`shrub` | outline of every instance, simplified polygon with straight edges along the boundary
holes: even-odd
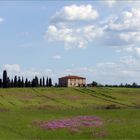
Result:
[[[106,109],[119,109],[120,107],[114,104],[109,104],[111,105],[106,106]]]

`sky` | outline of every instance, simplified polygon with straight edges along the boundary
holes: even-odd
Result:
[[[6,69],[11,78],[15,75],[31,78],[37,75],[39,77],[46,76],[52,77],[53,83],[57,82],[59,77],[67,75],[77,75],[87,78],[87,83],[94,81],[103,84],[110,84],[131,83],[135,82],[140,84],[140,1],[136,1],[126,0],[122,1],[112,0],[97,1],[93,0],[79,0],[75,1],[69,0],[48,0],[44,1],[0,1],[0,77],[2,77],[2,71]]]

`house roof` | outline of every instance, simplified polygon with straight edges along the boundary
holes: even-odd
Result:
[[[86,79],[86,78],[78,76],[74,76],[68,75],[70,76],[65,76],[58,79]]]

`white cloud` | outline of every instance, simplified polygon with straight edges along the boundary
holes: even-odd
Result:
[[[80,68],[67,69],[66,68],[66,72],[71,73],[69,74],[74,73],[72,74],[76,73],[80,73],[78,74],[89,72],[93,72],[95,70],[93,68],[89,67],[78,67]]]
[[[139,47],[135,47],[134,50],[136,56],[140,58],[140,48]]]
[[[21,71],[20,74],[21,75],[25,77],[28,77],[30,79],[34,78],[35,76],[42,77],[44,76],[45,78],[48,77],[53,77],[54,75],[54,74],[53,70],[48,68],[43,70],[38,69],[34,68],[29,68],[31,69],[23,70]]]
[[[38,69],[34,68],[26,69],[21,69],[20,65],[16,64],[4,64],[1,68],[1,70],[7,70],[8,76],[13,77],[16,75],[19,76],[23,76],[24,78],[28,77],[27,78],[31,79],[35,77],[36,76],[41,77],[45,76],[45,77],[49,76],[50,77],[54,77],[54,73],[53,70],[48,68],[43,70]]]
[[[58,59],[57,60],[61,59],[61,56],[59,55],[55,55],[51,57],[54,59]]]
[[[123,11],[120,16],[116,17],[116,19],[112,21],[112,19],[109,24],[109,28],[112,30],[120,31],[125,30],[130,30],[128,31],[135,30],[135,31],[139,30],[140,24],[140,9],[138,8],[132,8],[131,10]]]
[[[121,51],[125,52],[134,57],[136,57],[134,58],[139,60],[140,58],[140,48],[135,46],[136,45],[129,45],[127,46],[122,46],[122,48],[119,47]]]
[[[58,41],[64,43],[65,49],[80,48],[86,48],[89,44],[94,42],[99,43],[103,43],[103,45],[107,46],[122,45],[139,44],[140,42],[140,30],[139,32],[140,26],[140,9],[138,8],[132,8],[129,10],[122,11],[121,15],[116,15],[112,16],[106,20],[107,21],[101,24],[98,23],[98,27],[95,23],[87,23],[82,24],[83,22],[84,21],[80,21],[80,24],[76,25],[76,22],[70,22],[72,21],[79,20],[83,20],[84,19],[78,16],[80,18],[76,18],[76,16],[70,18],[70,12],[69,15],[65,14],[63,15],[62,13],[67,13],[65,9],[65,7],[64,7],[52,17],[53,20],[59,17],[59,19],[60,20],[56,20],[49,25],[44,37],[46,40],[54,42]],[[85,5],[79,6],[73,5],[71,6],[65,6],[69,8],[67,9],[72,9],[72,7],[80,7],[84,8],[89,6]],[[108,3],[116,3],[116,1],[115,0],[113,1],[105,1]],[[67,15],[66,17],[69,19],[65,19],[64,15]],[[87,19],[89,18],[85,18],[85,20]]]
[[[75,5],[65,6],[59,11],[57,12],[56,13],[52,18],[52,21],[62,21],[60,22],[64,21],[68,21],[83,20],[93,20],[97,18],[99,16],[97,11],[94,9],[93,9],[92,5],[88,4],[89,5],[80,5],[80,6],[73,4]]]
[[[125,66],[126,66],[126,65],[130,67],[131,66],[137,65],[138,63],[137,59],[131,56],[124,56],[120,59],[120,63]]]
[[[60,27],[60,26],[58,27],[54,25],[50,25],[48,28],[48,29],[45,34],[44,38],[50,41],[59,41],[64,42],[65,47],[66,49],[79,48],[86,48],[88,43],[89,43],[102,36],[104,31],[103,31],[104,29],[97,27],[93,25],[90,25],[77,28],[71,27]]]
[[[103,84],[109,84],[132,83],[135,81],[135,82],[140,83],[139,81],[140,77],[139,73],[140,69],[140,61],[134,57],[132,56],[124,56],[126,57],[122,57],[115,62],[99,62],[95,65],[84,67],[78,67],[71,68],[71,67],[66,69],[63,73],[59,73],[59,76],[70,75],[68,74],[75,75],[80,75],[87,78],[87,81],[88,83],[90,79],[91,83],[93,80]]]
[[[58,41],[64,43],[65,49],[70,50],[68,49],[77,48],[86,48],[88,44],[99,37],[103,35],[103,28],[98,27],[92,24],[89,24],[89,22],[85,22],[85,21],[94,20],[99,16],[98,12],[94,9],[93,9],[92,5],[88,4],[89,5],[75,5],[65,6],[59,11],[55,13],[51,20],[51,24],[49,25],[47,30],[45,33],[44,37],[47,41],[51,41],[53,42]]]
[[[122,32],[124,33],[120,33],[120,38],[125,41],[128,42],[133,43],[134,42],[135,43],[140,42],[140,32]]]
[[[133,48],[133,54],[138,51],[134,49],[135,47],[139,46],[140,42],[140,8],[130,8],[127,10],[123,10],[120,14],[116,15],[114,15],[110,18],[107,18],[106,23],[105,21],[102,25],[107,28],[104,29],[104,35],[107,36],[101,39],[103,43],[103,45],[108,46],[120,46],[119,50],[117,49],[118,52],[123,51],[123,50],[126,51],[126,48],[130,50],[129,46],[132,44],[134,45],[130,47],[132,47]],[[137,53],[135,53],[136,56]],[[126,45],[127,47],[125,47]]]
[[[0,23],[5,21],[5,19],[1,17],[0,18]]]
[[[20,72],[20,70],[21,70],[19,65],[17,64],[4,64],[2,68],[8,71],[13,72]]]
[[[134,46],[132,45],[127,45],[129,46],[125,46],[124,45],[123,50],[127,52],[132,53],[133,51]]]
[[[101,67],[106,68],[104,67],[112,68],[113,66],[113,68],[117,65],[113,62],[101,62],[103,63],[98,63],[95,65],[99,68],[103,68]]]
[[[104,2],[110,7],[112,7],[116,4],[116,0],[105,0]]]
[[[60,78],[61,76],[70,75],[77,75],[88,78],[90,75],[90,78],[94,76],[93,75],[95,71],[95,69],[90,66],[80,67],[76,66],[78,67],[70,68],[68,68],[63,71],[64,72],[59,73]],[[90,80],[92,79],[87,79],[87,82]]]
[[[125,56],[116,62],[105,62],[97,63],[95,67],[94,67],[96,71],[93,73],[97,80],[102,81],[104,81],[105,84],[114,83],[114,84],[127,83],[131,83],[135,81],[135,82],[140,83],[139,81],[140,75],[139,76],[140,66],[140,62],[139,60],[132,56]]]
[[[30,68],[32,69],[22,71],[19,73],[25,77],[32,78],[36,76],[40,76],[39,77],[41,76],[41,72],[40,72],[33,68]]]
[[[3,70],[7,70],[8,74],[8,75],[12,76],[12,77],[16,75],[23,76],[27,77],[32,78],[37,75],[38,77],[40,74],[40,72],[36,71],[34,68],[26,70],[22,70],[20,66],[21,65],[15,64],[4,64],[2,68]]]

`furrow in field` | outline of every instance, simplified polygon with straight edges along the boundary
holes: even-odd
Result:
[[[113,103],[120,105],[126,106],[129,107],[135,107],[127,104],[121,103],[117,101],[113,101],[115,100],[111,98],[111,99],[106,96],[103,97],[104,94],[100,93],[101,92],[96,93],[95,91],[88,89],[85,88],[84,90],[83,88],[81,89],[73,88],[76,90],[82,93],[85,93],[93,97],[99,98],[99,99]]]
[[[66,104],[54,98],[50,97],[46,95],[41,95],[41,93],[35,89],[32,89],[36,94],[37,97],[41,97],[49,99],[57,103],[61,104],[65,106],[67,106],[71,108],[73,108],[75,107],[68,104]]]

